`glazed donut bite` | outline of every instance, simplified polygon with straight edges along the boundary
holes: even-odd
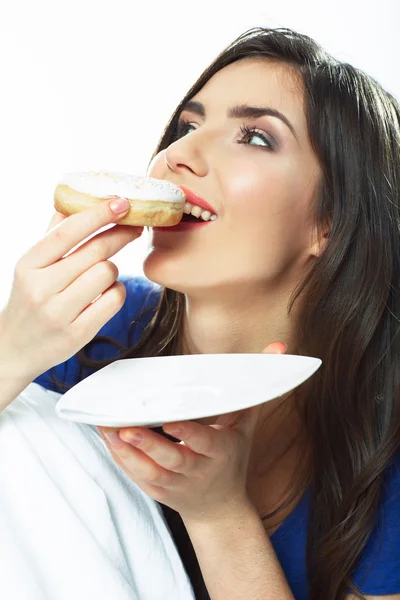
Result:
[[[159,227],[176,225],[182,218],[186,195],[178,186],[169,182],[150,177],[144,177],[121,173],[114,173],[103,171],[91,171],[65,174],[57,186],[54,195],[54,206],[56,210],[67,216],[83,211],[94,205],[115,197],[126,197],[130,203],[130,209],[126,216],[117,223],[124,225]]]

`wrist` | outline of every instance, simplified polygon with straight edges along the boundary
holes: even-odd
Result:
[[[0,313],[0,377],[3,382],[6,381],[8,386],[12,387],[15,384],[17,388],[24,384],[24,388],[36,378],[40,373],[32,366],[24,363],[20,352],[13,348],[12,340],[7,337],[3,313]]]
[[[2,382],[7,382],[7,385],[11,386],[15,383],[19,385],[25,384],[25,388],[34,379],[41,373],[30,372],[28,368],[17,358],[10,352],[10,349],[3,339],[0,338],[0,378]]]
[[[190,516],[181,515],[183,521],[187,529],[195,528],[220,527],[224,528],[233,522],[236,526],[242,522],[251,519],[261,521],[254,504],[247,498],[243,499],[233,499],[225,503],[219,507],[215,507],[209,511]]]

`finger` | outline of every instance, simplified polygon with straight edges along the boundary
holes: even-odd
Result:
[[[102,438],[113,459],[122,470],[127,474],[129,478],[141,488],[146,494],[159,502],[164,502],[166,497],[166,491],[164,488],[154,484],[147,483],[139,477],[138,472],[134,472],[128,468],[126,458],[123,460],[117,453],[121,451],[116,448],[121,448],[123,443],[118,434],[119,429],[111,427],[97,427]],[[109,441],[105,435],[107,431],[107,437],[113,439],[113,446]]]
[[[167,470],[182,474],[189,472],[193,467],[197,456],[188,448],[181,444],[177,444],[154,432],[147,429],[127,428],[120,431],[120,436],[123,441],[127,442],[144,453],[156,463]]]
[[[219,416],[215,424],[218,428],[228,428],[235,431],[240,434],[246,439],[252,439],[256,426],[259,420],[262,409],[262,404],[260,404],[255,406],[232,413],[225,414]]]
[[[287,345],[283,342],[276,341],[271,343],[263,349],[261,353],[268,354],[282,354],[286,353],[287,349]]]
[[[219,415],[214,425],[218,425],[221,427],[228,427],[233,428],[239,424],[245,416],[246,409],[242,409],[244,410],[240,410],[233,412]]]
[[[79,213],[74,214],[64,220],[51,231],[46,234],[20,261],[25,268],[32,269],[42,268],[54,263],[59,260],[82,241],[103,227],[111,223],[115,223],[128,212],[129,206],[123,213],[115,214],[112,210],[110,206],[114,200],[103,201],[96,205]]]
[[[131,478],[132,474],[128,470],[125,464],[117,452],[119,447],[121,447],[123,443],[119,436],[119,429],[101,427],[97,427],[105,445],[110,453],[113,459],[123,471],[127,473]],[[107,432],[107,435],[104,433]]]
[[[68,217],[57,211],[56,210],[52,217],[46,230],[46,233],[50,231],[58,225],[64,220]]]
[[[104,441],[108,440],[111,444],[116,445],[120,442],[119,433],[120,428],[105,427],[101,426],[97,426],[97,430],[99,431],[100,435]]]
[[[165,487],[169,487],[175,482],[182,477],[181,475],[165,469],[154,461],[139,449],[123,440],[120,436],[122,432],[127,430],[122,428],[117,435],[111,436],[112,444],[107,437],[106,428],[104,428],[106,435],[102,435],[104,442],[112,454],[114,459],[143,490],[145,485],[152,485]],[[116,434],[115,431],[110,432]]]
[[[206,425],[193,421],[186,421],[181,423],[170,423],[163,425],[163,430],[168,434],[178,438],[191,450],[198,455],[208,458],[214,458],[222,452],[227,450],[231,442],[222,430],[216,425]]]
[[[116,281],[97,298],[93,298],[93,301],[85,307],[80,298],[80,304],[73,312],[69,312],[70,319],[72,314],[78,315],[70,324],[71,334],[74,339],[79,337],[84,332],[87,339],[92,339],[99,331],[125,304],[127,292],[123,282]]]
[[[47,267],[48,271],[48,275],[47,279],[51,288],[51,293],[56,293],[64,290],[81,275],[88,273],[88,276],[96,286],[94,274],[89,274],[89,269],[95,266],[113,256],[129,243],[140,237],[141,232],[138,228],[130,226],[118,226],[103,232],[83,244],[71,254],[62,259],[62,268],[60,268],[60,261]],[[90,296],[93,290],[87,290]],[[91,301],[96,296],[91,295]],[[78,285],[82,288],[82,283]]]
[[[108,306],[114,308],[116,313],[122,307],[126,299],[126,287],[122,282],[118,281],[119,271],[117,266],[110,261],[101,261],[77,277],[70,285],[66,284],[65,290],[59,291],[60,281],[63,277],[57,278],[57,272],[43,283],[42,288],[47,296],[53,296],[51,300],[52,306],[51,310],[53,318],[65,321],[73,325],[74,329],[79,330],[76,320],[84,316],[86,310],[90,310],[89,323],[98,311],[99,317],[104,319],[102,324],[106,323],[104,310]],[[82,319],[79,325],[83,325]]]

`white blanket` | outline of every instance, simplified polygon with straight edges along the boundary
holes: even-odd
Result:
[[[114,461],[95,427],[62,420],[56,414],[54,409],[60,395],[32,382],[0,415],[0,598],[13,600],[194,600],[194,594],[159,506],[133,483]]]

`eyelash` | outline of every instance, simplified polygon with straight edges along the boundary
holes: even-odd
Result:
[[[245,123],[240,127],[240,131],[243,137],[248,137],[257,136],[268,145],[266,146],[255,146],[259,148],[263,148],[268,150],[272,150],[276,147],[276,143],[274,143],[266,137],[266,136],[263,132],[259,130],[254,128],[249,128]],[[241,141],[237,143],[245,143]]]
[[[260,138],[264,142],[268,145],[266,146],[260,146],[258,145],[254,147],[265,149],[263,150],[274,150],[276,146],[276,142],[269,140],[263,132],[259,130],[254,128],[250,128],[244,123],[240,128],[240,132],[243,137],[249,137],[256,136]],[[188,126],[192,124],[184,119],[180,119],[177,124],[175,134],[173,140],[174,142],[181,137],[183,133],[187,130]],[[237,143],[242,144],[245,142],[242,140]]]

